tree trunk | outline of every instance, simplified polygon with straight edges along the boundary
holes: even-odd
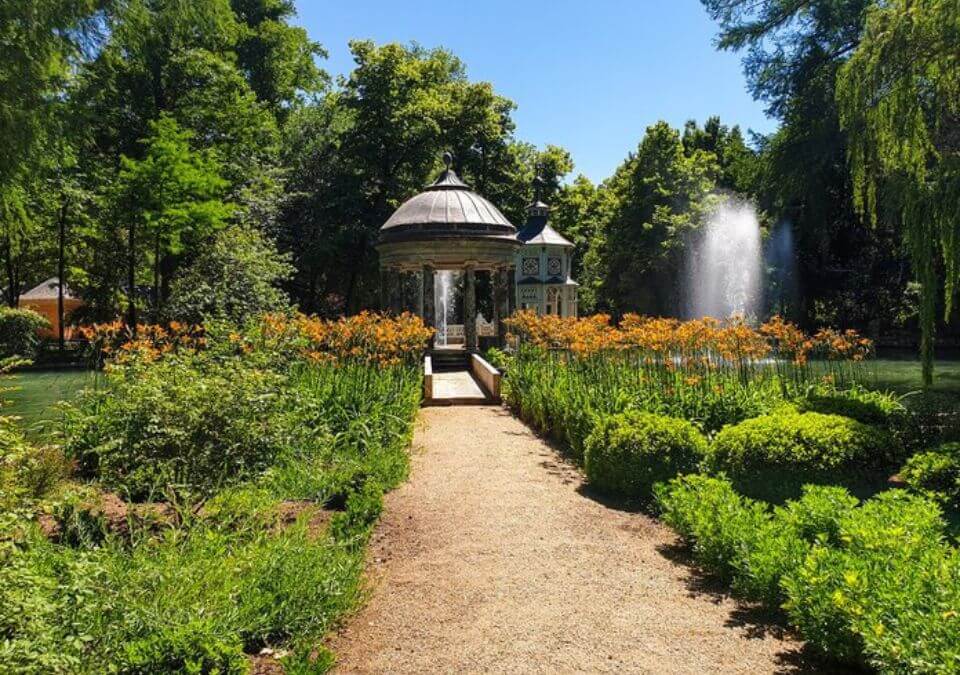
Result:
[[[58,318],[58,340],[59,350],[62,354],[65,349],[65,331],[64,322],[65,318],[64,299],[65,271],[65,249],[67,204],[64,198],[59,214],[58,229],[58,304],[57,308]]]
[[[127,285],[127,298],[128,302],[127,315],[127,325],[129,330],[136,336],[137,314],[135,297],[136,267],[136,227],[135,222],[132,218],[128,225],[128,254]]]

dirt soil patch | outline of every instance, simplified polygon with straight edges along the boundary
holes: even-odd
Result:
[[[606,505],[588,495],[579,472],[558,458],[557,453],[505,410],[497,407],[425,408],[414,443],[415,454],[410,482],[386,496],[386,509],[369,549],[370,600],[327,644],[338,656],[338,672],[580,672],[721,673],[824,672],[824,666],[808,661],[798,640],[704,581],[683,559],[674,534],[651,518]]]

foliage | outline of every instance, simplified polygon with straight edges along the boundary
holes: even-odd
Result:
[[[38,333],[40,329],[50,328],[50,322],[44,317],[31,309],[15,309],[3,306],[0,310],[0,357],[6,358],[13,356],[24,358],[34,358],[40,345],[40,337]]]
[[[817,413],[795,413],[785,410],[774,414],[747,420],[721,430],[712,442],[707,458],[707,464],[712,470],[728,472],[741,489],[766,495],[780,493],[789,494],[805,482],[830,483],[857,480],[870,475],[872,471],[889,463],[892,439],[886,432],[842,416]]]
[[[289,306],[289,299],[277,285],[289,278],[293,270],[286,256],[279,254],[271,242],[255,229],[239,226],[234,226],[218,232],[210,243],[172,280],[171,301],[163,312],[171,319],[182,323],[195,324],[225,321],[240,325],[255,317],[268,312],[279,312]]]
[[[785,577],[782,584],[789,599],[785,605],[791,621],[813,647],[842,661],[865,662],[885,672],[948,672],[958,666],[956,611],[960,597],[957,551],[943,541],[944,524],[939,509],[932,502],[894,490],[880,495],[840,519],[840,546],[815,545],[801,567]]]
[[[718,169],[715,155],[696,149],[689,157],[685,154],[679,133],[663,121],[648,128],[636,152],[630,155],[609,181],[608,188],[613,194],[613,206],[609,220],[604,224],[602,236],[593,238],[597,252],[588,258],[595,264],[587,273],[587,284],[597,284],[597,306],[620,312],[668,313],[680,304],[672,291],[677,286],[673,282],[682,268],[680,257],[685,236],[699,225],[707,207]]]
[[[840,391],[825,391],[811,390],[804,396],[792,401],[800,412],[815,412],[842,416],[854,419],[860,422],[889,429],[894,425],[902,421],[907,411],[897,397],[881,392],[864,389],[860,386]]]
[[[132,324],[136,322],[134,290],[138,280],[138,268],[144,243],[152,253],[153,281],[153,307],[158,312],[166,297],[161,285],[169,283],[174,257],[182,253],[185,247],[205,239],[224,226],[232,211],[231,206],[220,200],[227,183],[219,175],[220,168],[212,153],[198,153],[191,150],[189,143],[192,133],[181,128],[172,117],[164,115],[150,125],[150,135],[145,142],[144,159],[138,160],[122,157],[122,167],[117,179],[114,205],[116,217],[127,223],[128,308]]]
[[[899,0],[876,4],[867,11],[863,40],[841,70],[836,84],[842,124],[850,139],[849,154],[856,206],[876,221],[881,211],[891,210],[899,216],[922,293],[920,310],[921,344],[925,386],[931,386],[939,258],[943,261],[946,313],[948,319],[960,271],[955,222],[960,205],[960,136],[955,132],[960,116],[960,15],[955,0]]]
[[[141,330],[138,338],[119,347],[117,361],[108,368],[105,388],[87,393],[67,414],[65,452],[78,461],[82,474],[97,477],[105,484],[140,500],[173,489],[191,495],[209,495],[231,482],[250,480],[282,462],[323,457],[336,435],[349,430],[350,418],[333,412],[343,407],[355,411],[368,394],[383,405],[398,393],[408,391],[410,374],[428,334],[419,321],[408,316],[392,319],[365,315],[334,322],[267,316],[246,334],[229,332],[198,337],[156,327]],[[373,357],[384,367],[375,371],[360,365]],[[291,372],[284,354],[289,352],[293,363],[308,361]],[[383,414],[371,410],[363,418],[368,424]],[[402,411],[410,402],[404,394],[395,401]],[[114,327],[99,327],[100,334],[118,329]],[[339,378],[348,378],[341,388],[334,385]],[[310,375],[293,374],[306,367]]]
[[[900,476],[908,486],[917,491],[925,494],[938,501],[960,505],[960,443],[946,443],[932,450],[913,455],[899,472]]]
[[[585,442],[584,461],[585,472],[592,486],[604,492],[635,499],[648,500],[654,485],[678,475],[695,472],[707,449],[707,441],[688,421],[636,411],[600,418]]]
[[[886,492],[856,507],[856,500],[838,488],[807,488],[802,498],[770,512],[764,505],[738,495],[727,480],[694,475],[677,478],[655,489],[664,520],[690,544],[695,558],[704,569],[732,583],[735,590],[745,598],[762,600],[772,608],[784,605],[791,623],[811,646],[833,659],[870,665],[884,672],[949,672],[957,668],[956,609],[960,600],[957,551],[943,541],[944,522],[935,503],[897,491]]]
[[[872,347],[855,333],[820,332],[812,337],[776,318],[756,331],[737,319],[724,323],[708,319],[686,322],[626,315],[618,328],[610,325],[607,315],[571,319],[520,312],[506,322],[522,343],[507,375],[506,399],[527,421],[569,443],[575,455],[580,455],[594,415],[621,412],[630,407],[689,420],[709,434],[729,424],[769,412],[782,400],[805,393],[811,384],[821,383],[828,388],[852,384],[863,376],[862,366]]]

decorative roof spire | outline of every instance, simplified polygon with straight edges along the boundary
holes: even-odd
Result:
[[[469,189],[469,186],[460,179],[452,168],[454,157],[450,151],[445,151],[443,155],[443,160],[445,168],[434,182],[427,186],[427,190],[458,189]]]
[[[541,217],[545,218],[549,216],[550,207],[542,201],[543,197],[543,193],[547,186],[547,183],[538,172],[533,181],[534,193],[534,202],[529,205],[527,209],[528,217]]]

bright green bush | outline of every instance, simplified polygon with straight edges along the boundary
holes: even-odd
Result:
[[[751,419],[724,429],[714,439],[707,456],[707,465],[711,470],[726,472],[740,489],[757,496],[776,500],[783,496],[796,496],[804,483],[839,483],[860,481],[885,463],[891,440],[889,433],[842,416],[817,413],[784,413]]]
[[[913,489],[944,503],[960,504],[960,443],[946,443],[931,451],[919,453],[910,458],[900,472],[901,478]]]
[[[40,343],[39,330],[51,327],[49,321],[37,312],[27,309],[19,309],[7,307],[0,307],[0,357],[6,357],[17,356],[28,359],[33,359],[37,354]]]
[[[938,507],[931,501],[899,491],[889,491],[872,499],[841,517],[838,546],[816,545],[802,566],[782,580],[789,599],[785,605],[791,621],[813,647],[837,659],[857,663],[867,663],[885,672],[952,672],[960,668],[960,633],[956,616],[960,603],[960,564],[956,550],[943,541],[944,523]]]
[[[891,394],[859,388],[838,391],[827,391],[813,390],[793,401],[799,412],[813,412],[848,417],[863,423],[886,428],[901,421],[906,414],[906,410],[897,397]]]
[[[678,475],[696,471],[707,449],[706,439],[688,421],[637,411],[599,418],[585,442],[585,472],[591,484],[602,491],[626,497],[646,500],[650,497],[653,485]]]
[[[55,487],[69,475],[71,466],[58,448],[48,446],[38,447],[28,442],[21,431],[11,420],[0,418],[0,511],[17,507],[41,498]]]
[[[656,494],[665,521],[689,543],[696,560],[704,569],[730,582],[738,595],[762,601],[774,608],[783,605],[791,622],[811,646],[833,659],[872,666],[883,672],[957,672],[960,664],[960,553],[944,541],[944,520],[935,502],[900,491],[888,491],[856,507],[856,500],[839,487],[807,487],[802,498],[772,510],[737,494],[726,480],[691,474],[656,487]]]

